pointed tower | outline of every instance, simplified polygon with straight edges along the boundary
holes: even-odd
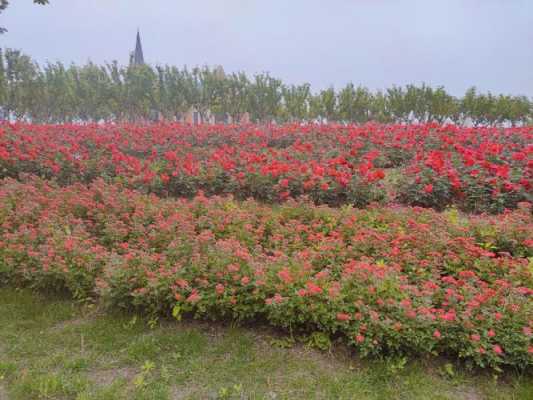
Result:
[[[140,34],[139,30],[137,31],[136,44],[135,49],[132,55],[131,60],[132,65],[144,65],[144,59],[141,41]]]

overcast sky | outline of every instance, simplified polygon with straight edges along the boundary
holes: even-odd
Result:
[[[10,29],[7,34],[0,36],[0,46],[21,49],[41,62],[45,60],[82,63],[90,59],[95,62],[115,60],[126,63],[133,48],[137,26],[141,31],[146,62],[191,66],[221,64],[227,72],[242,70],[250,74],[266,71],[288,83],[310,82],[315,90],[334,85],[337,89],[350,81],[375,89],[404,84],[425,82],[433,86],[443,85],[455,95],[463,94],[467,87],[474,85],[483,91],[533,96],[533,0],[198,0],[51,0],[48,6],[33,5],[32,0],[11,0],[11,5],[0,17],[0,24]]]

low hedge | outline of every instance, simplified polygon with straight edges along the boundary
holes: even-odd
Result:
[[[111,307],[137,308],[151,314],[193,315],[200,318],[246,321],[265,320],[274,326],[342,337],[363,355],[406,354],[444,354],[456,356],[481,367],[530,367],[533,363],[532,331],[533,327],[533,219],[529,203],[499,216],[468,216],[452,209],[439,213],[429,209],[373,206],[361,211],[350,207],[332,208],[291,201],[272,207],[251,200],[242,202],[227,198],[196,196],[193,200],[159,198],[98,180],[87,186],[79,184],[63,187],[30,176],[23,182],[7,179],[0,182],[0,280],[10,285],[29,285],[37,289],[68,290],[75,298],[96,300]]]

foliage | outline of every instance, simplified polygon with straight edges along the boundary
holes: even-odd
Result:
[[[356,87],[351,83],[337,90],[330,88],[314,93],[309,84],[289,85],[267,73],[257,74],[251,77],[242,72],[225,74],[221,67],[211,68],[206,66],[189,69],[170,66],[121,66],[114,62],[103,65],[96,65],[90,62],[84,65],[71,64],[67,67],[58,62],[41,66],[18,50],[6,49],[4,60],[0,56],[0,94],[0,105],[4,118],[50,123],[111,121],[116,122],[132,121],[179,120],[192,108],[200,114],[200,121],[206,121],[210,115],[218,121],[226,121],[230,115],[233,121],[238,121],[248,112],[253,121],[262,123],[312,120],[363,124],[369,121],[385,122],[434,122],[443,123],[452,121],[460,124],[470,121],[476,126],[505,124],[522,125],[531,121],[533,111],[530,99],[524,96],[495,95],[478,93],[475,88],[469,89],[462,98],[453,97],[442,87],[433,88],[425,84],[390,88],[385,91],[373,92],[363,87]]]
[[[137,125],[65,125],[55,126],[0,123],[0,177],[17,177],[22,173],[31,173],[56,180],[64,185],[76,182],[89,182],[99,177],[111,182],[119,181],[131,187],[163,196],[192,197],[202,190],[207,196],[231,194],[240,199],[254,198],[272,203],[307,195],[314,203],[335,206],[346,204],[363,207],[375,202],[394,203],[442,209],[454,205],[464,211],[498,213],[514,208],[522,201],[532,201],[533,153],[533,131],[530,126],[518,128],[462,128],[451,125],[394,125],[368,124],[360,126],[297,124],[263,126],[215,125],[192,126],[177,124]],[[149,112],[146,105],[137,109],[139,113]],[[146,104],[154,100],[146,97]]]
[[[443,213],[415,208],[334,209],[293,202],[273,208],[251,201],[239,203],[229,198],[162,199],[98,180],[88,186],[78,184],[62,188],[34,177],[23,183],[6,178],[0,185],[1,210],[0,253],[2,279],[16,285],[25,285],[48,290],[67,290],[81,300],[90,296],[110,306],[143,311],[153,318],[159,314],[243,321],[262,320],[279,327],[309,334],[309,344],[323,348],[329,347],[329,337],[341,337],[363,355],[451,354],[482,367],[500,368],[506,366],[531,367],[533,350],[531,345],[533,278],[529,257],[533,256],[533,217],[530,204],[497,217],[460,215],[456,210]]]
[[[0,15],[9,5],[9,0],[0,0]],[[32,1],[36,4],[44,5],[49,3],[49,0],[34,0]],[[8,30],[4,29],[6,28],[0,27],[0,34],[2,34],[6,32]]]
[[[490,379],[490,371],[473,373],[454,362],[453,377],[440,368],[441,360],[412,359],[401,369],[401,361],[361,360],[354,355],[346,356],[343,346],[336,345],[327,353],[302,348],[297,344],[294,349],[267,345],[268,340],[275,337],[260,325],[253,327],[229,327],[222,324],[175,323],[167,322],[150,330],[141,318],[133,328],[127,323],[132,316],[124,313],[87,312],[86,307],[74,304],[67,298],[53,298],[45,294],[11,288],[0,288],[0,341],[4,347],[0,360],[0,393],[10,400],[51,399],[101,400],[162,399],[213,399],[222,393],[230,395],[232,399],[279,399],[304,400],[317,398],[370,400],[404,398],[411,400],[468,400],[473,396],[487,400],[530,399],[533,393],[532,374],[509,370],[498,380]],[[154,364],[144,386],[135,387],[139,375],[151,367],[147,360]],[[84,336],[86,345],[80,354],[80,335]],[[44,393],[49,387],[56,390]]]

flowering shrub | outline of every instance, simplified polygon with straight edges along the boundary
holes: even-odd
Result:
[[[193,315],[201,318],[246,320],[263,319],[276,326],[343,337],[364,355],[400,353],[456,355],[483,367],[530,367],[533,363],[532,331],[533,327],[533,217],[528,202],[498,216],[470,216],[453,209],[440,213],[423,208],[371,206],[361,211],[348,206],[332,208],[290,200],[275,208],[251,200],[240,202],[228,197],[205,197],[201,192],[191,200],[156,197],[98,179],[87,185],[60,186],[34,177],[25,177],[23,182],[5,178],[0,184],[0,281],[71,292],[77,298],[95,297],[109,306],[140,309],[152,313]]]
[[[87,183],[99,178],[163,196],[192,197],[202,190],[207,196],[232,194],[239,199],[253,198],[264,201],[275,202],[306,195],[315,203],[333,205],[352,204],[360,208],[377,201],[443,209],[452,204],[465,211],[499,213],[523,201],[533,201],[533,127],[511,128],[465,128],[433,124],[419,125],[389,125],[369,124],[361,126],[326,125],[238,126],[191,126],[176,124],[148,125],[36,125],[1,123],[0,128],[0,177],[17,177],[21,173],[30,173],[57,180],[59,184]]]

